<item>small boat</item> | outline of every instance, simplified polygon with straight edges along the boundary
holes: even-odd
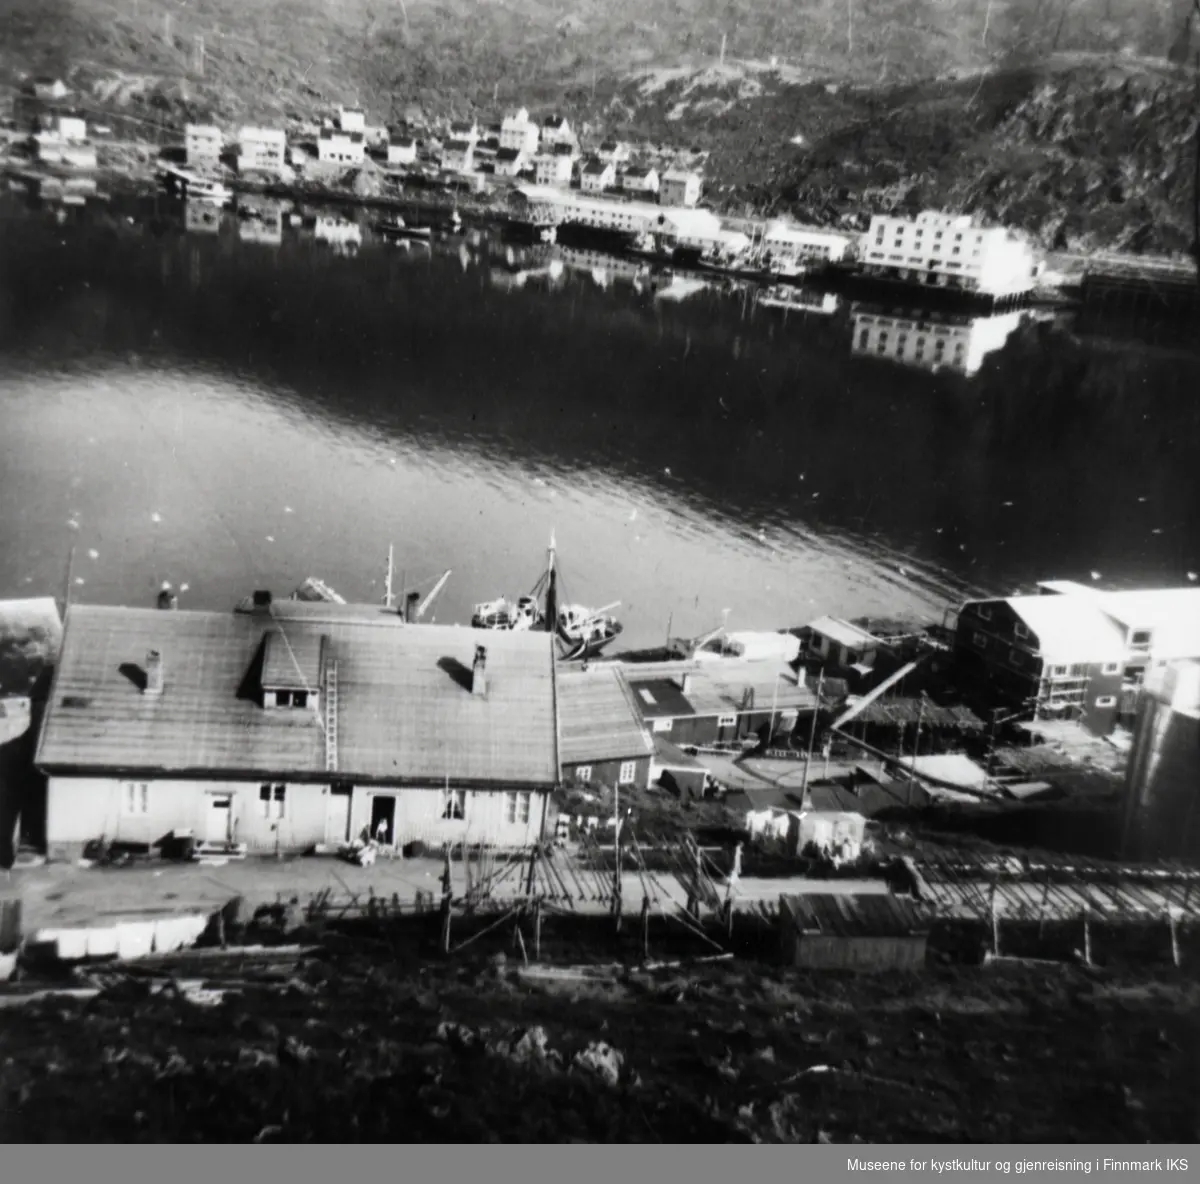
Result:
[[[577,603],[558,604],[559,573],[557,569],[556,548],[552,537],[548,553],[547,567],[529,595],[521,597],[515,602],[503,598],[475,605],[471,625],[478,629],[501,630],[534,630],[554,632],[557,642],[557,657],[563,661],[583,661],[597,655],[622,633],[623,625],[609,612],[620,604],[615,602],[597,610]]]
[[[429,226],[421,227],[409,226],[398,214],[393,221],[382,221],[375,224],[375,230],[384,237],[393,240],[414,240],[429,241],[432,236],[432,230]]]
[[[197,201],[220,205],[226,204],[232,197],[232,192],[218,179],[200,176],[180,169],[165,168],[160,171],[160,178],[168,192],[185,198],[190,201]]]

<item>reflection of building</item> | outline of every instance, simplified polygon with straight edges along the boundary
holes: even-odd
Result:
[[[185,143],[186,163],[190,166],[204,165],[213,166],[218,165],[223,146],[223,135],[218,127],[210,125],[187,124],[185,130]]]
[[[357,250],[362,241],[362,229],[357,223],[341,218],[329,216],[318,216],[314,225],[314,237],[317,241],[326,243],[338,250],[351,253]]]
[[[1038,268],[1030,242],[1001,227],[986,228],[976,224],[970,216],[925,211],[915,219],[874,215],[863,243],[863,272],[867,275],[1000,297],[1023,294],[1031,290]]]
[[[1193,858],[1200,854],[1200,661],[1172,663],[1150,673],[1139,695],[1126,781],[1127,789],[1124,856],[1138,858]]]
[[[200,234],[217,234],[220,228],[222,213],[219,207],[209,202],[192,200],[184,203],[185,209],[184,218],[186,232]]]
[[[275,174],[281,173],[286,166],[286,134],[283,130],[252,127],[242,127],[239,136],[238,168],[240,172],[254,171]]]
[[[799,287],[789,284],[779,284],[768,289],[758,297],[757,303],[762,306],[829,315],[837,311],[840,301],[836,294],[810,288]]]
[[[1044,581],[1038,595],[968,602],[960,611],[956,628],[955,655],[962,672],[982,677],[998,699],[1036,707],[1038,717],[1078,720],[1091,732],[1104,735],[1131,712],[1129,698],[1151,669],[1182,659],[1200,659],[1200,588],[1107,591],[1069,581]]]
[[[668,169],[661,179],[659,190],[659,198],[662,205],[690,207],[695,206],[699,199],[701,190],[701,178],[694,170]]]
[[[1001,348],[1021,322],[1022,315],[1019,311],[990,317],[957,317],[925,311],[921,318],[874,310],[862,305],[853,315],[853,334],[851,352],[856,355],[870,355],[933,371],[944,368],[968,375],[977,373],[987,355]]]
[[[281,203],[267,200],[258,200],[239,204],[238,213],[238,232],[240,241],[274,245],[282,244],[283,224],[283,209]]]
[[[590,275],[599,287],[606,287],[611,280],[620,279],[632,282],[646,276],[649,270],[647,264],[635,260],[625,259],[605,252],[567,247],[559,247],[561,258],[567,267]]]

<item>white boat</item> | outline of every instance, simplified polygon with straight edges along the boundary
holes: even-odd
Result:
[[[162,169],[160,176],[168,190],[191,201],[199,201],[217,205],[225,205],[232,197],[232,191],[217,178],[205,177],[183,170],[170,167]]]

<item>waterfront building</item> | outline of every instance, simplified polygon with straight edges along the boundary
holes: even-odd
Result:
[[[354,131],[349,132],[326,128],[321,130],[318,142],[318,161],[322,164],[355,165],[364,163],[365,158],[365,137],[362,132]]]
[[[801,632],[805,652],[833,669],[856,670],[864,674],[870,673],[881,646],[878,638],[868,631],[842,619],[824,615],[806,626]]]
[[[839,232],[801,226],[784,220],[770,222],[764,229],[761,244],[768,264],[773,270],[785,271],[815,264],[828,264],[842,261],[851,247],[852,238]]]
[[[502,121],[499,139],[500,148],[515,149],[531,156],[537,151],[540,135],[538,125],[530,120],[528,110],[523,107],[507,115]]]
[[[851,350],[853,355],[879,357],[913,367],[936,371],[947,369],[970,377],[979,371],[988,355],[1002,348],[1021,322],[1022,314],[1018,311],[987,317],[956,316],[925,310],[916,316],[864,307],[853,312]]]
[[[384,824],[390,842],[440,847],[468,840],[516,849],[537,841],[559,773],[553,638],[544,632],[488,632],[453,626],[408,626],[397,611],[374,606],[281,601],[258,594],[254,610],[224,613],[71,605],[36,754],[36,765],[47,777],[46,834],[51,857],[74,858],[89,840],[101,838],[155,844],[168,835],[189,836],[218,850],[235,846],[251,853],[300,852],[322,843],[335,846]]]
[[[568,186],[571,182],[573,167],[570,155],[554,152],[539,154],[534,161],[536,184],[541,185],[555,185]]]
[[[1107,591],[1069,581],[1043,581],[1037,595],[970,601],[959,612],[954,641],[955,660],[963,676],[981,683],[997,702],[1031,711],[1037,718],[1073,720],[1097,736],[1109,734],[1117,725],[1132,724],[1137,691],[1150,671],[1176,660],[1200,659],[1200,588]]]
[[[185,154],[186,162],[189,166],[214,167],[219,164],[221,153],[223,149],[223,135],[220,129],[214,125],[190,124],[185,125]]]
[[[645,166],[635,166],[626,170],[621,176],[620,180],[621,188],[625,191],[650,196],[658,195],[660,185],[659,173],[653,167]]]
[[[710,211],[680,208],[661,211],[658,232],[671,249],[698,251],[702,253],[717,252],[735,257],[750,246],[750,238],[743,233],[726,229],[719,217]]]
[[[260,172],[277,175],[283,172],[286,166],[287,138],[283,130],[247,126],[241,129],[238,138],[239,147],[238,162],[238,172]]]
[[[470,141],[454,139],[446,143],[442,150],[441,159],[441,169],[448,172],[469,173],[474,169],[474,146]]]
[[[387,163],[391,166],[413,165],[417,159],[417,146],[416,141],[413,137],[404,135],[394,135],[389,140],[387,152]]]
[[[1195,859],[1200,856],[1200,661],[1171,662],[1150,672],[1138,694],[1130,755],[1126,773],[1126,807],[1123,857],[1142,859],[1171,858]]]
[[[594,156],[586,161],[581,170],[581,188],[584,192],[599,193],[614,186],[616,179],[615,165],[610,161],[606,161]]]
[[[1017,296],[1027,293],[1035,282],[1039,266],[1030,242],[1003,227],[984,227],[967,215],[955,215],[926,210],[914,219],[881,215],[874,216],[862,245],[863,273],[868,276],[944,288],[998,298]]]
[[[701,178],[695,171],[675,168],[671,168],[662,176],[659,188],[659,199],[661,204],[665,206],[694,207],[699,200],[701,192]]]
[[[560,668],[556,676],[560,722],[560,748],[564,783],[647,788],[654,747],[621,669],[613,664],[594,666],[573,665]]]

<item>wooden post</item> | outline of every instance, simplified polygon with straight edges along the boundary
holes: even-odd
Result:
[[[443,955],[448,955],[450,950],[452,892],[452,875],[449,849],[445,854],[442,882],[443,892],[441,904],[442,916],[441,948]]]
[[[995,889],[995,885],[993,885],[990,903],[992,932],[992,948],[993,956],[998,957],[1000,952],[1000,927],[999,914],[997,908]]]
[[[1092,964],[1092,957],[1090,923],[1088,911],[1085,909],[1083,913],[1084,956],[1084,964],[1090,967]]]
[[[535,961],[540,961],[541,951],[542,907],[542,903],[540,899],[536,899],[534,903],[533,926],[534,924],[534,957]]]
[[[1181,963],[1176,917],[1174,911],[1168,908],[1167,913],[1167,917],[1170,935],[1172,959],[1173,963],[1176,968],[1180,967]]]
[[[649,959],[649,929],[650,901],[648,895],[644,895],[641,910],[642,956],[642,961],[646,963]]]
[[[1044,916],[1050,890],[1049,868],[1047,869],[1045,886],[1039,908],[1038,923],[1038,936],[1039,942],[1042,940],[1044,932]]]
[[[734,910],[732,898],[727,898],[724,904],[725,917],[727,933],[727,937],[732,938],[734,921]]]

